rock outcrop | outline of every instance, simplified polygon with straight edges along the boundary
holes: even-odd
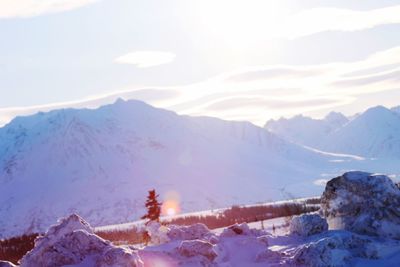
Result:
[[[344,174],[329,181],[321,198],[321,214],[326,217],[330,229],[345,229],[356,233],[389,238],[400,239],[400,190],[391,179],[384,175],[380,175],[357,171],[353,171]]]

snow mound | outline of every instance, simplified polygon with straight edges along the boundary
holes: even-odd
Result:
[[[376,242],[368,237],[355,234],[345,231],[340,231],[336,232],[330,232],[322,238],[317,239],[311,242],[305,244],[296,249],[294,255],[288,262],[295,266],[343,266],[352,266],[352,262],[357,259],[375,260],[385,256],[385,251],[393,252],[388,246],[390,245],[388,244]]]
[[[96,262],[96,267],[111,267],[109,266],[116,267],[139,267],[144,266],[143,262],[142,262],[137,253],[131,250],[125,248],[119,247],[111,247],[105,251],[102,255]]]
[[[206,258],[210,261],[212,261],[218,256],[214,248],[214,245],[206,241],[202,240],[184,240],[186,241],[182,241],[178,249],[180,255],[187,257],[189,257],[202,256]]]
[[[351,256],[350,252],[346,249],[343,242],[344,241],[337,237],[333,237],[331,238],[326,238],[304,245],[297,250],[294,256],[292,263],[296,266],[323,267],[321,266],[344,266],[348,265]]]
[[[293,234],[297,234],[304,237],[312,235],[321,233],[328,230],[328,225],[325,219],[316,214],[304,214],[299,216],[295,216],[291,221],[290,226],[290,233]]]
[[[247,223],[244,223],[240,224],[235,224],[230,226],[223,230],[223,231],[220,236],[223,237],[233,237],[238,235],[253,236],[261,236],[267,234],[263,231],[258,229],[250,229]]]
[[[170,240],[187,240],[204,239],[208,239],[213,235],[207,227],[206,225],[199,223],[198,223],[188,226],[183,226],[171,225],[169,226],[169,230],[167,234]]]
[[[265,249],[265,250],[261,252],[256,255],[255,262],[278,262],[280,261],[282,257],[281,253],[274,251],[268,250],[270,249]]]
[[[321,198],[321,213],[326,217],[330,229],[343,229],[362,234],[400,239],[400,191],[390,178],[384,175],[379,175],[363,172],[355,171],[346,173],[329,181]]]
[[[157,222],[153,221],[152,221],[147,224],[146,229],[151,239],[151,244],[156,245],[163,244],[169,242],[170,240],[167,234],[169,230],[169,228]]]
[[[110,242],[104,240],[93,233],[93,229],[82,218],[74,214],[61,220],[58,225],[52,226],[43,237],[38,238],[35,242],[35,247],[22,258],[21,263],[21,267],[54,267],[67,265],[72,266],[124,266],[128,267],[139,266],[144,266],[136,252],[113,246]]]
[[[17,266],[12,263],[7,261],[1,261],[0,259],[0,267],[13,267]]]

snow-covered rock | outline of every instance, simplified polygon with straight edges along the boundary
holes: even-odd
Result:
[[[332,267],[347,266],[352,256],[350,252],[346,249],[342,239],[337,237],[330,237],[306,244],[300,247],[296,252],[293,258],[292,263],[296,266],[319,267],[331,266]]]
[[[168,226],[169,230],[167,233],[168,238],[171,240],[184,240],[205,239],[209,239],[210,238],[212,234],[205,224],[197,223],[196,224],[185,226],[172,225]]]
[[[182,241],[178,249],[180,255],[187,257],[203,256],[204,257],[211,261],[212,261],[218,256],[214,248],[214,245],[206,241],[196,239],[198,240],[188,240]]]
[[[316,234],[321,233],[328,230],[328,225],[325,219],[320,217],[318,214],[305,214],[297,216],[296,216],[291,220],[290,225],[290,233],[293,234],[297,234],[301,236],[308,236]]]
[[[102,253],[101,257],[97,258],[95,266],[98,267],[139,267],[144,266],[142,261],[136,252],[126,248],[118,247],[111,247]]]
[[[363,234],[400,239],[400,191],[390,178],[384,175],[380,175],[363,172],[353,171],[333,179],[328,182],[321,199],[321,213],[326,217],[330,229],[344,229],[358,233]]]
[[[372,239],[368,236],[364,236],[345,231],[329,231],[323,235],[304,244],[295,249],[294,254],[288,256],[286,262],[290,263],[289,266],[313,266],[317,267],[328,266],[351,266],[356,261],[362,259],[365,261],[381,259],[381,258],[391,256],[399,251],[400,247],[398,241],[390,242],[386,242],[381,239],[376,240]],[[380,266],[375,264],[372,266]]]
[[[21,267],[54,267],[67,265],[70,266],[122,266],[127,267],[144,266],[137,253],[137,252],[114,246],[108,241],[106,241],[94,234],[90,225],[77,215],[74,214],[59,221],[59,224],[52,226],[43,237],[38,238],[35,242],[35,247],[22,258],[21,263]]]
[[[151,244],[155,245],[162,244],[166,243],[170,241],[170,238],[168,237],[168,233],[170,229],[166,226],[159,223],[159,222],[152,221],[147,224],[146,229],[150,237]]]

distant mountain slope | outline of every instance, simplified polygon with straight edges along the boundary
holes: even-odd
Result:
[[[321,138],[341,127],[349,121],[342,113],[332,112],[322,119],[315,119],[299,115],[289,119],[283,118],[276,120],[270,120],[265,124],[265,128],[275,134],[283,138],[292,142],[312,147],[319,148],[321,145]]]
[[[143,202],[148,190],[154,188],[164,197],[170,190],[179,196],[181,209],[185,211],[222,207],[235,204],[288,198],[288,191],[299,197],[313,195],[323,189],[312,182],[328,169],[332,170],[329,160],[334,158],[285,141],[264,129],[245,122],[231,122],[213,118],[181,116],[169,111],[154,108],[142,102],[120,100],[115,103],[95,110],[85,109],[78,110],[74,109],[58,110],[26,117],[18,117],[0,130],[0,237],[45,230],[57,218],[76,211],[95,225],[118,223],[138,218],[143,212]]]
[[[396,106],[396,107],[391,108],[391,110],[399,114],[400,114],[400,106]]]
[[[390,109],[380,106],[370,108],[370,109],[353,117],[349,120],[339,113],[330,113],[326,118],[319,120],[301,116],[297,116],[290,119],[283,119],[267,122],[265,128],[285,139],[296,143],[329,152],[351,154],[366,157],[400,158],[400,118],[399,107]]]
[[[400,115],[393,111],[382,106],[378,106],[369,109],[352,120],[350,122],[324,138],[322,149],[334,152],[339,152],[348,153],[371,157],[400,158]]]

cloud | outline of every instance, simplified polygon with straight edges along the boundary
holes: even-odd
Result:
[[[344,87],[349,88],[356,86],[372,85],[373,84],[388,81],[400,81],[400,69],[395,70],[387,72],[374,75],[370,75],[362,77],[356,78],[345,79],[337,81],[333,83],[336,86]]]
[[[287,66],[276,66],[274,67],[268,67],[264,69],[256,69],[245,71],[239,73],[233,74],[227,78],[227,81],[238,82],[245,82],[258,80],[278,78],[300,78],[312,76],[322,74],[323,70],[322,69],[302,68],[298,68]]]
[[[116,64],[117,63],[126,64],[131,64],[135,65],[139,68],[144,68],[156,66],[169,63],[173,61],[175,59],[176,55],[170,52],[154,51],[135,51],[119,57],[115,59]]]
[[[12,119],[17,116],[31,115],[40,111],[44,112],[56,109],[71,108],[96,108],[103,105],[109,104],[120,98],[128,100],[129,99],[134,99],[144,101],[156,105],[165,106],[165,101],[178,97],[181,93],[175,89],[159,88],[149,88],[147,89],[139,89],[129,90],[102,95],[89,97],[85,99],[74,101],[55,103],[24,107],[16,107],[0,108],[0,126],[7,123]]]
[[[400,5],[396,5],[388,7],[364,11],[359,11],[346,9],[330,8],[317,8],[309,9],[285,18],[279,27],[280,31],[276,33],[277,37],[282,37],[292,39],[328,31],[354,31],[363,30],[386,24],[396,24],[400,23]]]
[[[216,111],[220,110],[237,109],[242,109],[248,107],[252,108],[259,107],[265,109],[294,109],[308,107],[306,108],[324,107],[338,104],[339,103],[343,104],[344,99],[340,98],[328,97],[313,98],[299,99],[290,99],[274,98],[263,96],[246,96],[244,97],[232,97],[219,100],[213,102],[206,107],[206,109]]]
[[[300,113],[315,112],[349,106],[361,96],[371,94],[375,92],[385,92],[400,87],[400,46],[373,54],[363,60],[352,62],[341,62],[318,65],[298,66],[292,66],[272,65],[243,68],[220,74],[198,83],[178,86],[126,90],[107,95],[90,97],[86,100],[31,107],[13,107],[0,109],[0,119],[3,123],[8,121],[16,115],[31,114],[39,111],[45,111],[57,108],[72,107],[80,108],[85,107],[93,108],[113,102],[116,98],[121,97],[125,99],[139,99],[155,106],[172,110],[180,114],[208,116],[212,116],[230,120],[247,120],[259,125],[263,125],[267,119],[285,116],[292,116]]]
[[[61,12],[75,9],[95,2],[99,0],[0,0],[0,18],[24,18],[42,15],[44,14]]]

